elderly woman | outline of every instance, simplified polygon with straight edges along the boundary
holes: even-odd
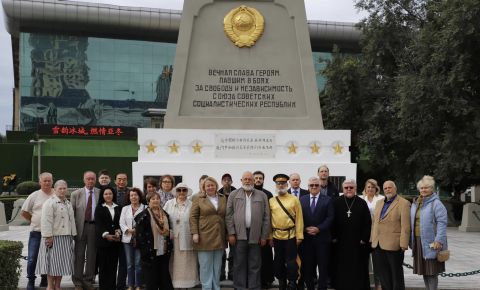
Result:
[[[194,245],[194,249],[198,251],[198,259],[200,267],[200,279],[203,290],[220,290],[220,276],[223,252],[226,245],[226,230],[225,223],[226,205],[227,201],[225,196],[218,193],[218,183],[213,177],[207,177],[202,184],[202,192],[194,196],[190,216],[190,228]]]
[[[172,193],[172,189],[174,188],[175,184],[175,180],[173,176],[169,175],[163,175],[160,179],[160,188],[158,192],[160,196],[161,202],[160,204],[162,208],[168,200],[174,199],[174,195]]]
[[[121,232],[119,224],[121,209],[116,203],[116,191],[108,185],[101,189],[95,213],[96,246],[97,248],[97,262],[99,269],[99,289],[115,289],[116,285],[116,280],[117,266],[119,255],[119,251],[121,244]]]
[[[372,220],[374,213],[377,202],[384,199],[384,196],[380,195],[380,188],[378,185],[377,181],[374,179],[368,179],[365,183],[364,189],[361,196],[360,197],[364,199],[366,202],[368,206]],[[375,289],[380,290],[382,289],[379,277],[374,272],[374,275]],[[370,258],[370,269],[372,264],[372,263]]]
[[[71,275],[73,272],[73,254],[74,244],[73,239],[76,234],[76,228],[73,207],[66,197],[67,187],[67,183],[63,180],[58,180],[54,186],[55,194],[45,202],[42,208],[41,226],[42,242],[40,246],[39,255],[36,268],[38,274],[47,274],[48,285],[47,290],[59,290],[63,275]]]
[[[173,191],[175,198],[170,200],[165,204],[164,209],[169,216],[170,223],[172,226],[172,235],[174,247],[173,252],[173,257],[170,262],[170,266],[172,275],[173,288],[192,288],[198,284],[198,265],[197,256],[193,249],[192,238],[190,232],[189,220],[192,203],[187,197],[192,196],[192,190],[184,183],[179,183]]]
[[[413,274],[423,275],[425,285],[427,290],[437,289],[438,285],[438,274],[445,271],[445,263],[437,261],[437,252],[447,249],[447,239],[446,235],[447,219],[447,210],[440,200],[438,194],[434,193],[435,183],[434,178],[430,176],[425,176],[416,184],[421,196],[415,199],[411,207],[411,246],[414,259],[413,268]]]
[[[145,209],[145,205],[143,203],[143,192],[138,188],[131,188],[129,191],[127,205],[122,208],[119,224],[122,232],[122,241],[124,248],[127,264],[128,290],[139,290],[141,289],[141,257],[139,248],[135,246],[136,240],[136,226],[135,217]]]
[[[172,244],[170,238],[170,227],[168,214],[160,207],[160,196],[156,193],[149,193],[147,196],[148,208],[135,218],[137,225],[137,242],[141,252],[142,270],[144,274],[147,290],[172,290],[173,287],[169,270],[169,261],[172,248]]]

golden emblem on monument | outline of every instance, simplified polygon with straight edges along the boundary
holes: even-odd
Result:
[[[239,7],[231,10],[224,18],[224,31],[231,41],[238,47],[249,47],[253,46],[263,33],[264,29],[264,19],[260,12],[254,8],[242,5]]]

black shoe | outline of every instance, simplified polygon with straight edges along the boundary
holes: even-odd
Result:
[[[287,288],[286,280],[281,280],[277,281],[279,282],[279,290],[286,290]]]
[[[287,290],[297,290],[297,286],[295,281],[292,280],[288,282]]]
[[[272,288],[272,283],[262,283],[262,284],[261,288],[264,289],[268,289]]]
[[[39,287],[46,287],[48,286],[47,275],[41,275],[41,279]]]
[[[35,288],[35,280],[33,279],[34,280],[29,280],[27,284],[26,290],[34,290]]]
[[[221,275],[220,277],[220,281],[225,281],[226,279],[225,275]]]

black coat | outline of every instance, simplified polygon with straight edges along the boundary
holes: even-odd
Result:
[[[96,241],[97,241],[96,246],[102,248],[102,247],[119,246],[121,242],[110,242],[106,239],[102,237],[103,233],[108,232],[108,234],[115,234],[115,230],[120,230],[119,221],[121,213],[121,207],[117,205],[114,209],[114,216],[113,220],[108,208],[102,205],[98,205],[95,210],[95,219]]]
[[[151,216],[147,207],[146,209],[139,214],[135,217],[136,225],[136,247],[140,249],[141,257],[142,262],[146,264],[150,264],[154,259],[157,256],[156,251],[154,248],[154,240],[152,228],[151,223]],[[167,248],[165,254],[170,254],[173,249],[173,244],[169,237],[170,236],[166,237],[167,243]],[[165,212],[167,219],[170,220],[167,213]],[[169,222],[169,228],[172,228]]]
[[[300,193],[299,191],[300,195],[299,198],[305,195],[309,194],[309,191],[301,188],[298,189],[300,189]],[[288,193],[293,195],[292,190],[292,188],[289,188],[288,191]]]

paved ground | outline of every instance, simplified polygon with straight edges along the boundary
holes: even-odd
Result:
[[[447,273],[459,273],[476,270],[480,270],[480,233],[467,233],[458,231],[456,228],[448,228],[448,237],[449,247],[451,251],[451,259],[447,262],[446,267]],[[480,274],[461,277],[439,277],[439,289],[476,289],[480,290]],[[9,231],[4,232],[0,232],[0,239],[5,240],[13,240],[24,242],[23,255],[27,256],[28,227],[24,226],[12,226]],[[404,268],[406,285],[408,289],[424,289],[423,278],[420,276],[412,274],[412,270]],[[22,259],[22,273],[19,285],[19,289],[24,289],[26,285],[26,261]],[[70,277],[64,277],[63,284],[63,289],[70,289],[73,285]],[[412,265],[411,251],[407,251],[405,257],[405,263]],[[230,281],[223,284],[222,289],[231,289]],[[37,283],[40,281],[37,278]]]

